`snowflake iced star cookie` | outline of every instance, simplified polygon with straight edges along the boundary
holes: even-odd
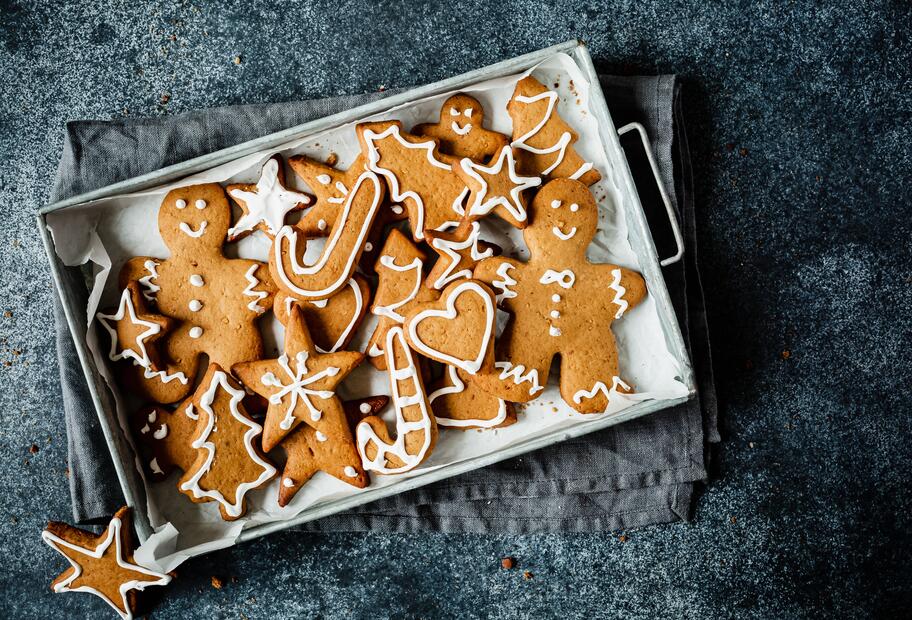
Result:
[[[275,236],[284,224],[286,216],[290,212],[302,209],[312,203],[312,197],[286,188],[283,160],[279,155],[273,155],[264,165],[259,180],[254,184],[234,184],[226,186],[227,192],[243,211],[242,215],[228,231],[227,237],[229,241],[235,241],[257,230],[262,230],[271,237]]]
[[[525,263],[513,259],[491,258],[481,261],[474,271],[474,278],[488,283],[496,290],[499,304],[513,316],[499,343],[495,370],[471,377],[480,387],[504,399],[516,402],[527,402],[535,398],[547,382],[552,357],[560,355],[560,389],[563,400],[580,413],[599,413],[605,411],[611,396],[626,385],[620,380],[617,350],[611,329],[612,323],[641,302],[646,293],[645,282],[639,274],[615,265],[589,263],[585,253],[595,233],[598,217],[597,206],[585,184],[569,179],[558,179],[545,184],[531,204],[532,224],[522,232],[532,257]]]
[[[232,370],[246,386],[269,401],[262,445],[267,452],[280,443],[296,426],[302,422],[325,434],[340,433],[345,423],[345,415],[340,400],[336,395],[336,388],[349,373],[363,361],[364,356],[361,352],[341,351],[323,354],[317,351],[300,308],[293,305],[286,326],[284,353],[278,358],[238,364]]]
[[[137,592],[151,586],[164,586],[170,582],[171,577],[140,565],[134,560],[131,530],[130,509],[123,506],[114,516],[103,533],[98,535],[58,522],[51,522],[42,533],[42,539],[52,548],[66,558],[71,565],[52,582],[51,589],[54,593],[69,592],[86,592],[98,596],[114,609],[123,620],[131,620],[136,612]]]
[[[452,156],[480,161],[486,161],[495,153],[509,142],[509,137],[483,127],[484,111],[480,102],[473,97],[463,94],[458,94],[448,98],[442,105],[438,123],[419,125],[413,128],[413,134],[437,139],[441,152]]]

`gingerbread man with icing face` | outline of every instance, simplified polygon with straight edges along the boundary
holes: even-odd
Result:
[[[469,95],[457,94],[448,98],[441,107],[439,122],[434,124],[427,123],[416,126],[413,130],[414,134],[436,138],[439,142],[439,148],[442,153],[461,158],[466,157],[484,163],[510,141],[507,136],[483,127],[484,111],[479,101]]]
[[[598,208],[586,186],[576,180],[558,179],[547,183],[536,196],[530,209],[531,223],[522,233],[532,256],[527,263],[501,257],[484,259],[475,269],[474,278],[490,284],[497,294],[497,302],[514,316],[500,343],[494,372],[471,377],[480,387],[508,401],[527,402],[536,398],[546,385],[552,358],[560,355],[560,390],[562,398],[579,413],[599,413],[605,411],[612,394],[628,388],[619,377],[618,356],[611,328],[614,321],[642,301],[646,293],[645,282],[639,274],[615,265],[589,263],[585,253],[596,232]]]
[[[201,354],[207,354],[210,362],[226,368],[244,361],[259,359],[262,355],[262,340],[256,321],[272,304],[275,287],[266,264],[251,260],[226,258],[221,251],[231,222],[231,209],[224,190],[219,184],[212,183],[178,188],[168,193],[162,201],[158,217],[160,233],[172,256],[163,260],[146,257],[136,257],[127,262],[121,270],[120,283],[138,281],[146,296],[156,303],[161,314],[180,320],[180,324],[167,339],[165,347],[169,373],[178,370],[192,379],[196,374]],[[174,402],[184,397],[193,387],[192,380],[183,385],[175,381],[165,383],[152,374],[141,379],[141,391],[157,402]]]

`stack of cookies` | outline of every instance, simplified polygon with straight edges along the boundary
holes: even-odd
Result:
[[[432,454],[440,428],[493,430],[517,422],[513,403],[529,403],[545,389],[553,359],[559,355],[560,395],[579,414],[603,413],[614,394],[633,391],[621,378],[611,325],[644,298],[647,289],[641,275],[615,265],[589,263],[585,253],[596,232],[599,211],[589,188],[601,174],[573,149],[578,136],[557,112],[558,95],[530,76],[519,80],[507,108],[512,124],[511,137],[486,128],[480,101],[461,93],[444,101],[437,121],[406,130],[399,121],[362,122],[354,128],[361,152],[346,171],[302,155],[268,158],[256,184],[206,184],[181,187],[166,194],[158,214],[158,229],[170,252],[170,258],[134,257],[125,263],[119,274],[120,304],[97,317],[110,339],[110,358],[123,388],[149,403],[131,416],[131,427],[148,478],[161,481],[180,469],[179,490],[195,502],[217,501],[223,519],[237,519],[246,512],[246,493],[279,478],[278,503],[284,507],[318,470],[360,489],[370,485],[370,474],[397,475],[416,468]],[[336,389],[364,360],[388,376],[391,394],[343,402]],[[484,218],[497,218],[521,231],[530,256],[527,262],[501,256],[502,249],[482,238]],[[268,263],[225,257],[222,246],[251,234],[267,235],[272,241]],[[259,322],[270,311],[284,327],[284,343],[278,358],[265,358]],[[369,311],[374,317],[364,352],[348,350]],[[323,246],[316,260],[304,260],[308,243]],[[510,317],[499,329],[498,311]],[[288,221],[294,211],[303,211],[295,224]],[[286,175],[286,164],[297,178],[293,184]]]

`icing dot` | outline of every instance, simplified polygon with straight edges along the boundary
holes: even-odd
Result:
[[[189,283],[196,287],[200,287],[204,286],[204,281],[201,275],[197,274],[194,274],[189,277]]]
[[[560,317],[560,312],[556,310],[552,310],[550,313],[551,318],[552,318],[556,319]]]
[[[324,442],[328,440],[327,436],[323,433],[317,430],[316,435],[316,439],[320,442]]]
[[[321,174],[316,177],[316,180],[320,183],[324,185],[330,184],[331,180],[331,179],[329,175],[325,174]]]
[[[354,467],[350,466],[346,466],[344,470],[345,475],[352,478],[357,477],[358,474]]]
[[[549,326],[549,333],[552,337],[556,337],[561,335],[561,330],[553,326]]]
[[[168,433],[168,429],[167,424],[163,424],[162,426],[153,433],[153,437],[157,440],[164,439]]]
[[[364,247],[365,251],[369,252],[373,250],[373,244],[370,242],[366,242]]]
[[[199,199],[195,201],[195,206],[196,208],[201,210],[207,207],[207,203],[205,200]]]
[[[196,339],[200,337],[203,333],[203,331],[201,327],[195,326],[189,330],[189,336],[192,338]]]
[[[320,219],[317,224],[318,229],[321,230],[325,230],[327,226],[326,220]]]
[[[396,204],[391,207],[391,209],[394,213],[398,215],[403,213],[403,207],[400,205]]]
[[[141,434],[147,434],[150,430],[150,428],[148,424],[147,424],[140,430]]]
[[[553,294],[551,298],[552,302],[554,302],[556,303],[561,301],[561,298],[559,294]]]
[[[577,212],[579,209],[579,205],[576,203],[572,203],[570,206],[571,213],[572,212]]]
[[[190,310],[194,312],[198,312],[202,308],[202,304],[199,300],[195,299],[194,299],[190,301],[188,305]]]
[[[287,488],[289,488],[293,486],[294,485],[294,481],[290,478],[284,478],[283,481],[283,486]]]
[[[367,403],[362,403],[359,407],[360,412],[363,413],[370,413],[372,409],[370,405]]]
[[[550,204],[551,207],[556,209],[560,207],[562,203],[560,202],[562,201],[555,199],[557,200],[553,200]]]
[[[178,209],[182,209],[186,208],[187,204],[187,202],[183,199],[177,199],[175,203],[175,207]]]
[[[148,415],[148,422],[153,423],[154,423],[157,417],[157,411],[153,409]]]

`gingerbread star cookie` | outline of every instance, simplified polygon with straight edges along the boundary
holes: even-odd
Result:
[[[281,444],[287,455],[285,467],[281,477],[278,500],[280,506],[286,506],[317,471],[323,471],[346,483],[364,489],[369,483],[368,475],[360,469],[360,458],[352,440],[350,430],[341,436],[332,436],[306,425],[302,425],[295,429]],[[389,399],[385,396],[376,396],[363,399],[343,402],[346,419],[346,426],[350,429],[366,416],[377,415],[386,405]]]
[[[132,620],[136,611],[137,592],[151,586],[164,586],[170,582],[171,577],[140,565],[134,560],[131,529],[130,508],[122,507],[115,515],[101,534],[97,535],[60,522],[50,522],[42,534],[42,539],[52,548],[66,558],[71,565],[52,582],[51,589],[54,593],[69,592],[87,592],[98,596],[108,604],[125,620]]]
[[[462,160],[456,171],[470,190],[465,216],[472,221],[482,218],[492,212],[516,228],[523,228],[528,224],[527,203],[527,190],[537,187],[542,183],[538,176],[525,177],[517,174],[513,148],[505,145],[499,152],[490,165],[481,164],[466,158]]]
[[[468,193],[465,184],[454,171],[454,166],[458,165],[458,158],[438,153],[435,139],[412,135],[404,131],[399,121],[384,121],[358,124],[356,130],[362,151],[367,159],[369,169],[384,177],[389,187],[392,202],[404,204],[415,241],[421,241],[428,230],[442,230],[457,225],[464,212],[463,204]]]
[[[628,390],[619,376],[618,356],[612,329],[613,323],[642,301],[646,294],[646,285],[640,274],[616,265],[589,263],[586,251],[595,234],[598,220],[598,207],[587,187],[576,180],[558,179],[545,184],[531,204],[531,224],[522,232],[532,257],[524,263],[514,259],[491,258],[481,261],[474,271],[474,278],[488,283],[498,292],[497,300],[513,316],[499,342],[495,370],[470,377],[481,388],[503,399],[516,402],[529,402],[544,389],[553,357],[560,355],[560,390],[562,398],[580,413],[599,413],[605,411],[612,393]]]
[[[278,358],[238,364],[232,370],[248,388],[269,400],[262,447],[268,451],[278,445],[299,423],[303,422],[327,435],[344,434],[345,416],[341,403],[335,392],[337,387],[346,376],[363,361],[364,356],[361,352],[341,351],[323,354],[317,351],[301,310],[297,305],[293,305],[286,325],[284,353]]]
[[[174,327],[175,322],[166,316],[150,313],[137,283],[130,283],[122,292],[118,308],[114,313],[97,313],[97,319],[110,337],[110,347],[108,356],[111,361],[132,360],[134,365],[156,372],[161,370],[161,359],[156,342]]]
[[[258,442],[263,427],[251,419],[242,402],[246,394],[235,379],[216,364],[211,364],[192,400],[192,404],[199,419],[190,445],[195,450],[196,459],[180,479],[179,489],[195,502],[217,501],[223,520],[239,519],[246,511],[246,496],[249,491],[262,487],[276,475],[276,469],[263,455]]]
[[[227,192],[241,208],[243,213],[234,226],[228,230],[227,237],[229,241],[235,241],[257,230],[262,230],[271,237],[275,236],[284,224],[287,213],[305,208],[313,200],[310,196],[286,188],[283,161],[280,155],[274,155],[264,164],[260,178],[256,184],[231,184],[227,186]]]
[[[457,94],[448,98],[442,105],[438,124],[422,124],[413,128],[413,134],[435,138],[440,144],[440,152],[460,158],[466,157],[477,161],[485,161],[509,142],[509,138],[503,134],[486,129],[483,125],[484,111],[480,102],[473,97],[463,94]]]
[[[465,371],[460,370],[453,366],[446,366],[443,377],[432,385],[428,398],[439,426],[460,430],[477,429],[492,429],[508,426],[516,422],[516,414],[514,405],[488,393],[467,378]]]
[[[492,244],[480,241],[480,224],[464,219],[454,231],[443,233],[428,233],[428,244],[439,256],[427,277],[426,286],[439,290],[455,280],[472,277],[472,270],[478,261],[499,254],[499,248]]]
[[[549,90],[533,77],[528,76],[518,81],[507,109],[513,123],[512,146],[522,174],[542,176],[547,179],[564,178],[577,179],[586,185],[591,185],[602,177],[592,163],[584,160],[573,147],[579,136],[559,115],[557,110],[558,94]]]

